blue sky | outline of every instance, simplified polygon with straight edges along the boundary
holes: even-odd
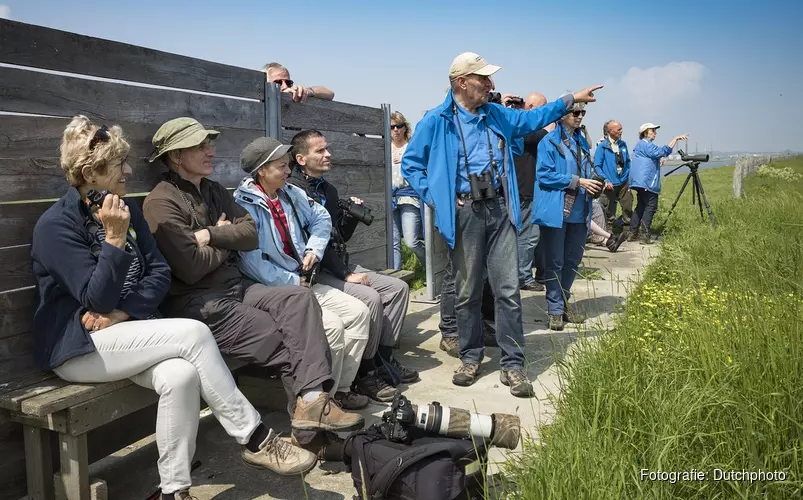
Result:
[[[571,3],[509,0],[505,2],[411,0],[395,3],[319,1],[288,2],[256,1],[158,0],[110,1],[0,0],[0,16],[21,21],[256,69],[274,60],[289,66],[292,78],[302,85],[324,85],[335,91],[337,100],[373,106],[388,102],[415,123],[425,111],[441,102],[448,85],[448,67],[458,52],[474,51],[503,68],[495,78],[497,90],[523,94],[538,90],[552,100],[563,92],[598,83],[607,85],[597,94],[599,101],[589,106],[586,121],[595,140],[600,136],[602,123],[609,118],[621,121],[632,148],[640,124],[649,121],[662,125],[658,141],[683,133],[690,133],[689,148],[756,151],[803,150],[802,91],[803,1],[735,1],[609,2],[575,0]]]

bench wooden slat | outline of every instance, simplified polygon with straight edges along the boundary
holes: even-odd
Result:
[[[263,102],[221,97],[93,80],[7,67],[0,67],[0,79],[4,88],[0,96],[0,109],[12,112],[69,117],[79,113],[110,123],[125,122],[159,124],[180,116],[194,117],[207,127],[227,127],[260,130],[265,130],[265,111]],[[119,103],[132,103],[125,106]]]
[[[22,401],[69,385],[69,383],[54,376],[49,379],[0,395],[0,408],[15,411],[19,411],[21,406]]]
[[[0,339],[11,337],[30,331],[31,323],[35,306],[35,290],[32,286],[24,289],[4,292],[0,293]],[[0,388],[0,393],[2,393],[2,388]]]
[[[76,436],[97,428],[118,418],[134,412],[158,402],[159,396],[155,391],[132,384],[123,388],[71,406],[67,411],[68,432],[72,435]]]
[[[304,103],[294,103],[287,93],[283,93],[281,97],[281,127],[300,128],[298,129],[313,128],[323,131],[326,136],[326,131],[375,135],[384,135],[384,126],[382,109],[339,102],[316,99],[310,99]]]
[[[217,63],[152,49],[9,20],[0,19],[0,62],[89,75],[113,79],[126,80],[161,86],[165,86],[258,99],[263,99],[265,75],[259,71]]]
[[[12,290],[26,287],[34,285],[34,282],[31,268],[30,249],[30,245],[20,245],[20,246],[0,248],[0,291]]]
[[[100,384],[72,384],[22,401],[20,411],[24,414],[35,416],[42,416],[62,410],[100,396],[124,388],[134,383],[125,378],[124,380]]]

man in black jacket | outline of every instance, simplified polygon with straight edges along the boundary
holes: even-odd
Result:
[[[408,307],[409,287],[404,281],[349,263],[346,245],[360,222],[342,209],[337,189],[322,177],[331,167],[331,157],[325,137],[318,130],[305,130],[294,135],[291,143],[293,159],[296,165],[288,182],[305,190],[310,198],[322,204],[330,214],[332,221],[332,234],[329,245],[321,262],[322,273],[318,275],[318,282],[343,291],[364,301],[371,311],[371,331],[354,390],[373,399],[384,402],[391,401],[396,391],[387,384],[410,383],[418,380],[418,373],[400,364],[392,353],[392,347],[400,335]],[[362,200],[351,197],[351,201],[361,206]]]

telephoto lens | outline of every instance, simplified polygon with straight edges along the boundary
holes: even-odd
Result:
[[[460,439],[483,438],[491,445],[508,449],[516,449],[520,439],[520,420],[518,416],[508,414],[494,413],[488,415],[468,412],[468,410],[440,405],[437,401],[427,405],[412,405],[412,409],[416,416],[413,425],[427,432]]]

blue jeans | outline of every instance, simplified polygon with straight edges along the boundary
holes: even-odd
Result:
[[[659,195],[642,188],[632,188],[636,192],[637,202],[637,206],[633,213],[629,231],[631,235],[636,235],[640,230],[642,235],[650,236],[653,217],[657,210],[658,206]]]
[[[569,301],[571,288],[584,253],[584,245],[587,237],[588,229],[585,223],[564,223],[563,228],[541,227],[541,242],[544,247],[545,255],[546,299],[548,315],[562,315],[565,310],[565,304]]]
[[[442,283],[440,293],[440,317],[439,328],[443,337],[458,337],[457,320],[455,309],[455,280],[451,258],[451,252],[447,252],[447,261],[444,270]],[[495,316],[493,310],[495,306],[492,292],[486,276],[484,281],[481,312],[483,321],[492,321]]]
[[[519,285],[523,286],[535,283],[532,270],[535,256],[535,250],[538,244],[540,235],[540,226],[531,222],[531,212],[533,200],[522,200],[520,203],[522,228],[518,235],[518,241]]]
[[[511,257],[517,254],[516,230],[509,220],[504,198],[498,197],[491,200],[472,202],[468,199],[463,207],[457,207],[455,245],[450,253],[455,277],[456,298],[455,306],[460,347],[460,358],[465,363],[480,363],[484,355],[484,344],[481,307],[484,279],[484,270],[487,269],[488,280],[494,297],[497,340],[502,352],[500,363],[503,370],[513,370],[522,369],[524,365],[524,339],[517,265],[511,265]]]
[[[425,245],[423,237],[423,229],[420,209],[410,204],[403,204],[397,206],[393,213],[393,240],[394,270],[400,270],[402,266],[401,239],[403,238],[406,246],[411,249],[418,259],[422,266],[425,266],[426,253],[425,252]]]

